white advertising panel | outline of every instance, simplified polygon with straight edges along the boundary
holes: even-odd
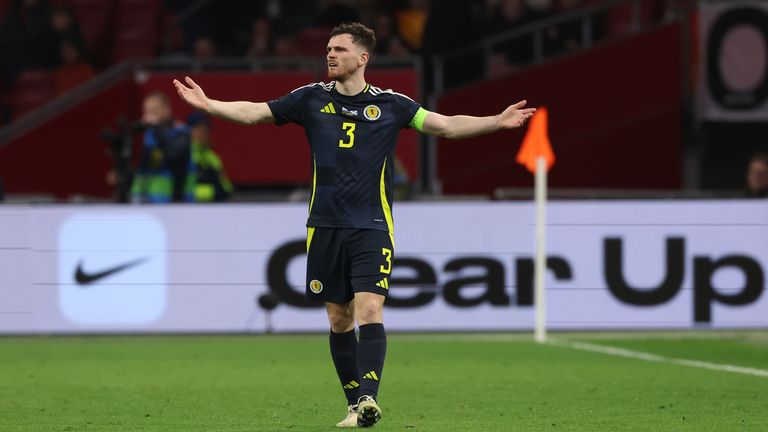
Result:
[[[302,203],[207,206],[62,206],[0,207],[0,333],[197,332],[287,332],[326,331],[328,327],[322,306],[305,302],[305,207]],[[547,318],[550,329],[744,328],[768,328],[768,296],[764,295],[768,262],[768,201],[601,201],[597,202],[558,202],[550,204],[548,230]],[[385,315],[387,329],[409,331],[527,330],[533,327],[533,206],[529,203],[472,202],[468,203],[400,203],[395,206],[396,250]]]

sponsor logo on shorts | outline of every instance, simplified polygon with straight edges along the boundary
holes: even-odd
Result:
[[[309,285],[310,289],[313,293],[318,294],[322,292],[323,288],[323,284],[318,280],[312,280]]]
[[[364,110],[364,114],[365,118],[369,120],[374,121],[380,118],[381,114],[381,111],[378,106],[374,105],[367,105]]]

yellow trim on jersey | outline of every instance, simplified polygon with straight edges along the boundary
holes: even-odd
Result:
[[[309,214],[311,215],[311,211],[313,206],[314,198],[315,200],[316,187],[317,175],[316,164],[316,160],[313,156],[313,171],[312,186],[312,190],[308,213]]]
[[[335,114],[336,112],[332,102],[329,102],[326,106],[321,109],[320,112],[331,114]]]
[[[363,93],[367,92],[370,88],[370,84],[366,84],[366,86],[364,90],[363,89]]]
[[[393,220],[390,207],[387,198],[386,194],[385,173],[387,160],[386,157],[382,169],[380,181],[380,195],[382,207],[383,210],[391,241],[392,247],[394,250],[394,231]]]
[[[316,179],[317,175],[316,166],[316,160],[313,156],[313,171],[312,192],[309,207],[308,214],[311,215],[313,205],[316,191]],[[314,236],[315,228],[313,227],[308,227],[307,241],[306,248],[308,254],[313,234]]]
[[[308,227],[307,235],[306,248],[308,254],[310,247],[313,236],[315,232],[315,227]]]

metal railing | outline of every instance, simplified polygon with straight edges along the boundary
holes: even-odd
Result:
[[[524,66],[536,65],[549,59],[561,56],[561,52],[548,55],[544,48],[544,34],[548,29],[576,21],[579,22],[581,39],[579,47],[583,50],[592,48],[595,43],[593,36],[597,30],[595,26],[595,16],[608,12],[616,8],[630,6],[630,27],[626,33],[611,36],[617,38],[633,34],[643,30],[642,13],[642,0],[608,0],[604,2],[583,7],[576,10],[536,21],[518,28],[511,29],[482,39],[451,51],[432,56],[433,71],[434,93],[439,96],[446,88],[445,83],[445,73],[446,63],[464,56],[483,53],[485,61],[485,74],[483,78],[487,78],[490,71],[489,63],[492,55],[498,46],[525,37],[530,37],[533,55],[531,61]]]
[[[242,58],[219,58],[202,61],[189,58],[174,58],[142,59],[126,61],[113,66],[80,86],[65,94],[55,98],[6,125],[0,129],[0,148],[27,133],[76,106],[91,97],[131,77],[139,77],[144,73],[155,71],[181,71],[195,73],[214,70],[263,72],[276,71],[304,71],[314,73],[318,81],[325,78],[325,61],[323,57],[298,57],[264,57],[256,59]],[[380,69],[404,67],[414,68],[420,77],[422,69],[421,60],[415,57],[409,58],[396,58],[384,56],[375,56],[370,67]],[[421,97],[421,89],[418,85],[418,91],[416,97]]]
[[[10,142],[86,100],[96,94],[103,91],[128,77],[135,70],[132,63],[126,62],[114,66],[96,76],[80,86],[65,94],[55,98],[6,125],[0,129],[0,148]]]

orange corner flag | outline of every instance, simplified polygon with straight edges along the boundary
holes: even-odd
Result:
[[[556,160],[555,155],[552,149],[548,133],[548,113],[546,107],[539,107],[532,118],[521,147],[516,157],[516,161],[526,167],[530,172],[535,174],[536,170],[536,159],[541,156],[545,157],[547,171],[549,170]]]

